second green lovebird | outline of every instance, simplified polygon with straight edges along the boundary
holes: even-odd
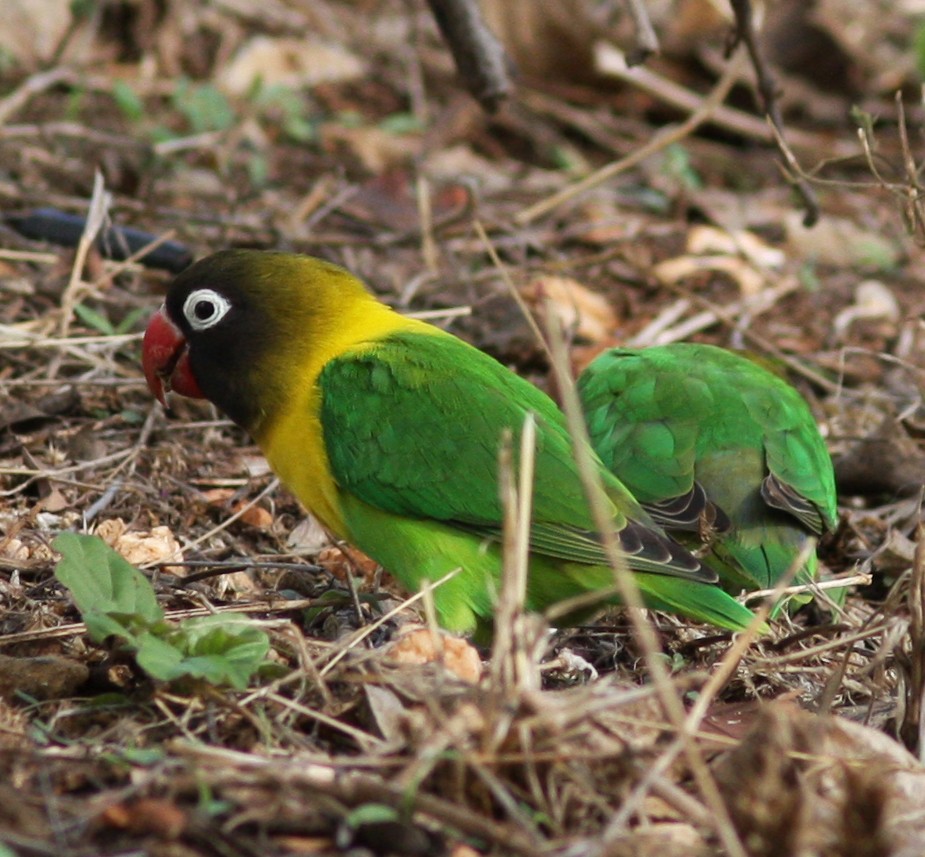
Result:
[[[747,357],[709,345],[680,343],[643,349],[612,349],[598,356],[579,377],[578,390],[593,446],[601,458],[663,527],[690,546],[708,545],[708,562],[719,572],[724,586],[731,592],[772,588],[798,560],[810,537],[817,538],[835,527],[837,514],[835,482],[830,455],[806,401],[786,381]],[[793,577],[796,583],[810,582],[816,575],[817,561],[814,549]]]
[[[438,619],[449,630],[490,632],[502,571],[501,538],[503,511],[499,495],[498,452],[505,432],[518,438],[528,413],[538,422],[526,607],[539,612],[572,597],[611,589],[614,580],[584,495],[564,417],[549,397],[489,356],[439,328],[402,316],[377,300],[348,271],[312,257],[234,249],[211,255],[182,272],[172,284],[163,307],[150,321],[143,346],[143,365],[150,389],[164,403],[166,391],[209,399],[252,436],[282,480],[331,533],[364,550],[412,591],[462,569],[433,593]],[[749,623],[753,614],[717,585],[717,574],[664,532],[621,482],[598,460],[599,475],[609,499],[612,523],[646,605],[737,631]]]

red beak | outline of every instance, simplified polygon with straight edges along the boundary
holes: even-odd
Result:
[[[143,339],[142,364],[147,383],[152,393],[166,409],[166,393],[172,390],[182,395],[194,398],[205,398],[190,369],[189,362],[188,342],[177,326],[167,317],[163,306],[150,320]]]

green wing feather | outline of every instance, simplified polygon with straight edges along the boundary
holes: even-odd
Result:
[[[678,344],[640,350],[615,348],[598,357],[579,378],[579,390],[594,447],[604,462],[669,531],[694,531],[690,514],[676,522],[658,512],[662,507],[690,509],[722,523],[712,535],[710,560],[730,588],[769,588],[790,567],[809,535],[820,535],[836,524],[836,497],[831,460],[805,400],[788,383],[745,357],[710,345]],[[813,576],[817,565],[813,556],[800,573],[803,580]],[[699,486],[705,502],[693,501]]]
[[[342,493],[342,504],[351,539],[387,567],[412,589],[459,564],[466,569],[451,592],[469,606],[448,603],[448,595],[437,601],[447,623],[456,627],[490,615],[490,594],[498,585],[501,564],[497,544],[501,531],[502,509],[498,488],[498,452],[504,430],[518,437],[527,413],[537,416],[537,439],[531,539],[530,606],[539,610],[567,597],[605,587],[612,581],[573,460],[572,442],[560,412],[547,396],[488,356],[453,337],[437,333],[404,332],[367,345],[327,363],[320,377],[322,428],[332,474]],[[612,521],[620,536],[631,568],[711,590],[720,601],[720,625],[739,628],[751,614],[711,584],[716,576],[658,530],[625,487],[602,467],[601,474],[612,503]],[[702,616],[695,605],[693,616],[714,622],[712,614]],[[403,544],[394,543],[396,531],[402,531]],[[416,538],[424,528],[429,532],[426,540]]]

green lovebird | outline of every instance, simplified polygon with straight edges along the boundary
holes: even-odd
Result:
[[[528,413],[536,416],[537,434],[527,607],[538,612],[571,597],[612,588],[613,580],[579,478],[564,417],[549,397],[484,353],[434,326],[402,316],[377,300],[346,270],[312,257],[273,252],[226,250],[205,258],[181,273],[171,285],[164,305],[150,321],[143,344],[143,367],[150,388],[163,404],[166,391],[209,399],[256,440],[276,474],[331,533],[365,551],[411,591],[461,569],[433,594],[438,618],[449,630],[486,633],[490,628],[502,571],[498,452],[506,431],[518,438]],[[717,586],[717,574],[663,532],[616,477],[599,464],[600,475],[611,504],[613,526],[647,605],[730,629],[742,629],[753,614]]]
[[[643,349],[614,348],[599,355],[578,378],[578,390],[593,446],[604,463],[629,489],[657,523],[688,545],[709,544],[708,561],[729,591],[772,588],[797,559],[807,540],[834,528],[838,514],[832,461],[805,399],[786,381],[744,356],[710,345],[680,343]],[[794,578],[797,583],[814,579],[818,566],[814,551]]]

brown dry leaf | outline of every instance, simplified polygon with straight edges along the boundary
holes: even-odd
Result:
[[[330,837],[295,835],[283,835],[272,838],[274,843],[285,851],[298,855],[308,855],[335,852],[335,847]]]
[[[449,857],[481,857],[481,853],[477,851],[469,845],[462,843],[457,843],[450,848]]]
[[[582,241],[596,246],[609,247],[616,243],[630,240],[642,232],[647,221],[638,215],[626,211],[609,196],[599,195],[580,202],[576,209],[573,219],[572,228],[576,237]]]
[[[313,555],[317,554],[324,548],[330,545],[331,540],[321,523],[313,515],[307,515],[291,530],[287,539],[287,546],[296,553]]]
[[[607,298],[571,278],[551,275],[538,277],[530,282],[523,290],[525,298],[536,306],[544,307],[550,305],[563,325],[577,337],[590,342],[600,342],[610,337],[618,322],[616,313]]]
[[[156,526],[148,532],[128,532],[126,523],[120,518],[102,520],[96,528],[95,533],[133,565],[140,566],[179,560],[183,558],[182,547],[167,526]],[[184,569],[180,566],[168,566],[163,570],[176,575],[183,575]]]
[[[885,284],[877,280],[865,280],[858,285],[855,291],[853,304],[837,313],[832,322],[833,329],[838,339],[843,340],[854,321],[862,319],[898,322],[901,316],[899,303],[895,295]]]
[[[625,839],[618,840],[606,851],[606,857],[702,857],[714,853],[700,834],[693,826],[683,823],[658,823],[646,829],[629,833]]]
[[[698,256],[686,255],[666,260],[654,266],[651,273],[660,281],[667,284],[673,284],[706,271],[724,273],[736,282],[743,295],[755,295],[763,289],[765,284],[765,277],[745,260],[734,256],[716,255]]]
[[[898,248],[880,233],[864,229],[846,218],[824,217],[812,228],[806,228],[802,222],[802,215],[796,211],[789,211],[783,216],[789,254],[803,260],[845,268],[860,267],[888,270],[894,268],[901,258]]]
[[[327,151],[336,152],[344,149],[359,161],[363,168],[373,174],[379,174],[394,166],[407,163],[419,154],[422,146],[421,136],[401,135],[375,126],[365,125],[354,128],[328,122],[321,130],[322,144]]]
[[[71,504],[62,492],[55,487],[52,486],[50,491],[42,498],[42,509],[47,512],[52,513],[57,513],[69,508]]]
[[[317,553],[317,563],[336,579],[343,581],[347,579],[348,574],[360,576],[365,584],[371,583],[379,566],[377,562],[360,551],[345,544],[335,546],[331,546],[324,548]]]
[[[0,29],[0,49],[21,62],[26,66],[31,66],[38,60],[48,60],[72,23],[70,0],[4,0],[3,5],[2,25]]]
[[[716,777],[741,837],[748,842],[752,857],[775,857],[794,854],[895,854],[921,843],[925,834],[925,768],[900,745],[880,731],[839,718],[814,715],[790,704],[769,704],[748,736],[719,764]]]
[[[745,297],[758,294],[768,286],[768,279],[764,272],[769,269],[779,269],[785,262],[785,253],[767,244],[755,235],[744,230],[728,231],[709,226],[694,226],[688,233],[686,245],[687,254],[666,260],[654,266],[652,272],[661,282],[672,284],[705,271],[712,271],[724,273],[734,280]]]
[[[458,182],[462,179],[476,179],[481,194],[502,189],[508,186],[510,179],[510,165],[504,162],[500,164],[495,160],[491,160],[476,153],[469,145],[460,144],[450,147],[427,152],[425,161],[427,176],[434,181]]]
[[[553,80],[560,84],[568,82],[587,82],[595,80],[592,50],[596,41],[608,32],[598,19],[599,13],[588,0],[560,0],[554,4],[540,0],[482,0],[481,6],[488,25],[503,43],[520,72],[527,75]]]
[[[463,681],[476,685],[481,677],[481,660],[476,649],[465,640],[441,632],[433,633],[428,629],[422,628],[408,632],[391,644],[387,651],[388,658],[396,663],[419,665],[440,661],[445,668]]]
[[[688,252],[697,255],[717,253],[742,256],[758,268],[775,269],[783,267],[786,261],[786,255],[783,251],[768,244],[754,233],[746,230],[727,230],[705,225],[693,225],[687,233],[686,246]]]
[[[315,86],[321,83],[341,82],[362,78],[366,73],[366,65],[361,59],[340,45],[315,39],[287,39],[258,35],[245,42],[219,76],[217,82],[229,94],[240,96],[247,94],[259,80],[264,87],[276,86],[292,89]]]
[[[163,839],[176,839],[183,833],[188,824],[187,813],[175,804],[166,800],[153,798],[143,798],[135,801],[114,804],[103,811],[98,819],[105,825],[118,829],[126,830],[139,834],[154,834]]]
[[[233,514],[237,514],[240,510],[244,509],[243,514],[241,514],[240,519],[243,523],[262,531],[267,532],[271,529],[274,522],[273,515],[267,510],[258,505],[247,507],[248,501],[241,500],[232,507]]]
[[[214,488],[202,492],[203,497],[209,506],[225,509],[230,508],[231,514],[236,514],[247,506],[250,501],[242,499],[235,502],[229,507],[228,502],[237,492],[229,488]],[[274,521],[272,514],[264,508],[255,505],[248,508],[241,515],[239,520],[248,525],[263,531],[269,531]]]

